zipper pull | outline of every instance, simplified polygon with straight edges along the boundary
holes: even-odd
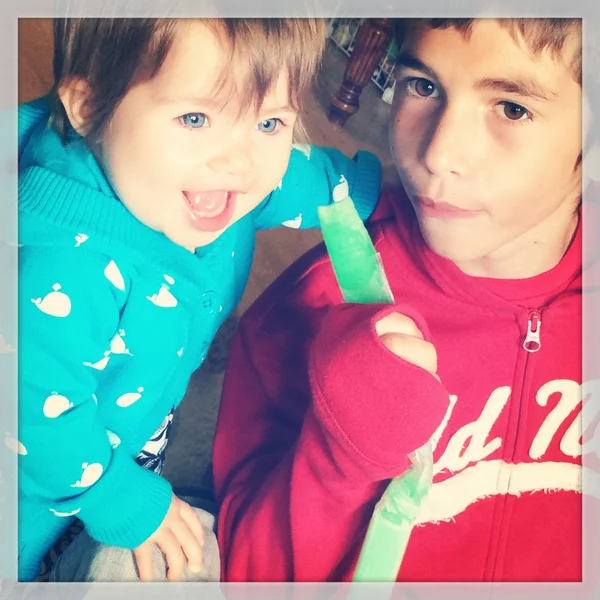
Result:
[[[541,348],[540,332],[541,326],[541,315],[539,310],[535,309],[530,311],[529,316],[527,334],[523,343],[523,347],[526,351],[531,353],[536,352]]]

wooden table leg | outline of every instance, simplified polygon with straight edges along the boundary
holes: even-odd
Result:
[[[364,87],[369,81],[379,61],[383,59],[388,48],[392,33],[392,24],[390,19],[384,18],[377,19],[369,18],[364,21],[358,31],[355,41],[355,45],[345,72],[343,82],[337,93],[332,96],[329,113],[329,120],[342,126],[346,123],[347,119],[359,110],[359,97]]]

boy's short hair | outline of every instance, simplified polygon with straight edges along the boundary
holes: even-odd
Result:
[[[121,100],[133,86],[153,78],[162,66],[175,37],[178,26],[187,19],[136,19],[116,18],[96,19],[84,18],[80,19],[54,19],[54,84],[51,94],[53,101],[52,117],[62,137],[66,133],[67,116],[58,95],[60,87],[72,77],[84,78],[90,86],[91,97],[86,108],[88,114],[85,137],[93,143],[98,141]],[[320,64],[326,41],[325,23],[319,19],[295,18],[237,19],[199,19],[223,41],[230,54],[227,64],[233,66],[239,61],[248,61],[247,81],[241,82],[235,91],[241,94],[242,105],[259,107],[282,69],[286,69],[289,79],[290,101],[295,108],[300,108],[302,96],[311,84]],[[228,75],[226,71],[221,75],[220,86],[228,83]]]
[[[549,50],[554,58],[560,58],[563,47],[568,37],[574,33],[581,39],[582,25],[582,18],[497,18],[498,22],[502,27],[506,28],[515,40],[522,38],[527,44],[532,53],[536,55],[545,50]],[[433,29],[439,29],[454,28],[468,37],[475,22],[483,18],[424,18],[406,19],[395,19],[395,34],[399,45],[413,24],[423,24]],[[582,59],[581,44],[579,44],[570,66],[573,77],[581,86],[582,78]]]

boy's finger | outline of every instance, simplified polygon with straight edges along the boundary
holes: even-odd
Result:
[[[181,581],[185,563],[185,559],[183,551],[177,538],[171,529],[166,529],[161,532],[160,536],[157,540],[157,544],[163,553],[167,564],[167,581]]]
[[[410,335],[394,333],[382,335],[381,339],[383,343],[389,350],[402,359],[435,375],[437,371],[437,354],[434,346],[430,343]]]
[[[141,581],[153,581],[154,577],[152,561],[152,551],[153,543],[146,542],[137,548],[133,550],[134,558],[137,566],[139,577]]]
[[[409,317],[400,313],[394,312],[388,315],[376,323],[376,331],[380,338],[381,337],[386,334],[395,333],[408,335],[423,339],[423,335],[413,320]]]

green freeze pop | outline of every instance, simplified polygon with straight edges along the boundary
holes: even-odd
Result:
[[[431,488],[433,464],[431,444],[429,442],[409,456],[412,465],[408,471],[392,480],[375,507],[359,557],[352,581],[395,582],[397,577],[412,529],[418,516],[425,497]],[[356,210],[350,197],[341,201],[317,208],[323,236],[345,302],[360,303],[393,303],[394,299],[378,254],[375,249],[368,233]]]

